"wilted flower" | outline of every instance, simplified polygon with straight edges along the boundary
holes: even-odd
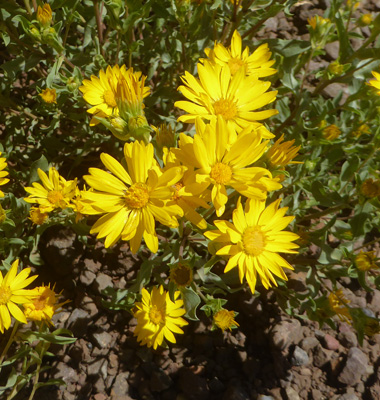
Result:
[[[360,137],[363,134],[370,134],[371,132],[370,127],[366,124],[361,124],[359,127],[352,132],[352,135],[356,137]]]
[[[360,191],[362,195],[368,198],[374,198],[380,196],[380,180],[374,180],[371,178],[365,180],[362,184],[360,188]]]
[[[322,132],[323,136],[325,139],[330,141],[334,140],[339,137],[340,133],[341,135],[341,131],[335,124],[331,124],[331,125],[325,127]]]
[[[41,225],[45,222],[48,217],[48,213],[46,212],[40,211],[42,210],[38,207],[32,207],[29,212],[29,218],[32,222],[33,224],[37,225]]]
[[[178,264],[170,270],[170,281],[174,282],[177,286],[181,287],[185,287],[190,285],[192,283],[193,279],[193,271],[191,267],[185,264],[179,263]]]
[[[37,19],[44,27],[49,26],[52,20],[52,11],[50,6],[48,3],[44,3],[42,7],[40,6],[38,6],[37,13]]]
[[[137,320],[137,324],[134,333],[141,345],[146,345],[155,349],[162,344],[165,339],[172,343],[177,343],[173,333],[183,334],[183,330],[179,328],[188,324],[182,317],[186,312],[183,306],[183,300],[179,299],[180,292],[176,291],[174,295],[174,302],[170,299],[169,292],[164,291],[162,284],[159,288],[153,287],[151,294],[144,287],[142,290],[142,301],[135,304],[136,310],[133,314]]]
[[[235,316],[235,312],[233,311],[229,311],[225,309],[222,309],[215,314],[214,313],[213,320],[214,324],[218,327],[223,331],[227,330],[227,329],[231,331],[234,328],[236,328],[240,325],[234,320]]]
[[[56,101],[57,96],[56,91],[55,89],[46,88],[46,89],[42,91],[39,95],[44,101],[44,102],[49,104],[56,103],[54,104],[58,103]]]
[[[358,269],[362,271],[367,271],[373,269],[377,269],[379,268],[375,261],[376,261],[376,256],[375,256],[373,251],[367,252],[365,252],[361,251],[355,258],[355,263]]]
[[[282,142],[284,138],[283,134],[269,149],[266,154],[266,156],[272,166],[277,167],[283,167],[289,164],[299,164],[303,162],[291,161],[296,157],[301,146],[291,146],[294,144],[295,140],[288,141]]]
[[[335,291],[330,293],[328,297],[329,303],[331,310],[335,312],[338,316],[340,320],[346,322],[350,323],[352,319],[347,305],[351,302],[345,298],[343,293],[341,289],[339,289]]]

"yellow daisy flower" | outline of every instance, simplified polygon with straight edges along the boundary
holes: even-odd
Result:
[[[281,185],[273,179],[271,173],[266,169],[258,167],[248,167],[260,158],[266,149],[267,142],[261,142],[261,136],[249,126],[238,135],[235,141],[231,143],[227,125],[222,118],[218,117],[206,125],[198,118],[196,122],[196,129],[197,133],[194,137],[185,139],[181,134],[180,150],[172,149],[184,165],[195,167],[196,182],[213,185],[211,195],[217,216],[221,216],[224,212],[228,197],[226,187],[231,187],[246,197],[252,198],[265,199],[268,191],[280,189]],[[192,142],[192,149],[188,144]]]
[[[130,241],[130,247],[133,254],[138,251],[143,236],[148,248],[153,252],[158,252],[158,240],[155,230],[155,219],[165,225],[173,228],[178,226],[177,216],[183,216],[181,208],[171,200],[173,193],[171,186],[176,184],[182,177],[185,170],[185,167],[175,167],[162,172],[154,158],[154,149],[152,144],[146,145],[142,142],[125,143],[124,154],[128,171],[116,160],[108,154],[102,153],[101,160],[111,174],[97,168],[89,168],[89,174],[83,177],[95,191],[82,192],[82,197],[91,201],[90,207],[86,207],[86,214],[105,214],[92,226],[91,233],[97,233],[99,238],[106,237],[105,246],[108,247],[114,244],[120,239]]]
[[[325,139],[330,141],[334,140],[340,136],[341,132],[341,131],[338,126],[337,127],[334,123],[323,128],[322,132],[323,136]]]
[[[62,307],[62,306],[70,301],[66,301],[59,304],[57,300],[59,295],[54,292],[54,286],[52,290],[49,285],[47,286],[41,286],[34,289],[36,296],[31,302],[25,303],[23,305],[25,317],[29,320],[42,322],[52,326],[55,326],[52,322],[52,318],[58,309]]]
[[[1,159],[0,157],[0,186],[4,185],[9,182],[9,178],[5,178],[10,174],[6,171],[3,170],[7,167],[6,159],[2,157]],[[0,198],[4,197],[4,193],[0,190]],[[0,151],[0,155],[1,157],[1,153]]]
[[[289,164],[303,164],[301,162],[291,160],[296,157],[301,146],[292,146],[296,140],[287,141],[283,142],[284,136],[283,134],[269,149],[266,154],[266,156],[272,166],[277,167],[283,167]]]
[[[259,80],[254,76],[245,76],[244,69],[240,69],[232,76],[229,66],[213,65],[209,60],[204,60],[202,64],[198,63],[198,68],[199,80],[187,72],[181,78],[184,84],[178,88],[189,101],[177,101],[174,105],[188,113],[179,117],[177,120],[188,123],[194,123],[197,116],[203,119],[210,120],[219,115],[230,125],[237,131],[253,122],[268,118],[278,113],[277,110],[254,111],[273,102],[276,97],[277,91],[266,92],[270,86],[270,82],[264,82]]]
[[[141,345],[146,345],[155,349],[162,344],[165,339],[172,343],[177,343],[173,333],[181,334],[185,333],[179,328],[188,324],[182,317],[186,312],[183,306],[183,300],[178,299],[180,292],[176,291],[174,295],[174,303],[170,298],[169,293],[163,290],[162,284],[159,288],[153,287],[151,294],[144,287],[142,290],[142,302],[136,303],[136,310],[134,315],[137,320],[137,324],[134,333]]]
[[[235,30],[232,37],[230,49],[225,48],[222,44],[216,42],[213,50],[208,48],[204,49],[206,54],[212,62],[224,66],[228,66],[232,75],[234,75],[241,67],[246,75],[255,76],[258,78],[266,77],[277,73],[276,69],[270,67],[276,62],[270,59],[272,53],[269,50],[268,44],[261,44],[250,56],[248,46],[242,52],[242,40],[240,35],[237,30]]]
[[[42,210],[38,207],[31,207],[30,211],[29,212],[29,218],[32,222],[33,224],[37,225],[41,225],[46,221],[48,217],[48,213],[46,212],[40,211]]]
[[[104,118],[110,116],[115,117],[119,116],[118,98],[125,100],[134,101],[141,98],[141,100],[149,94],[150,90],[148,87],[144,87],[145,77],[140,80],[141,76],[141,72],[133,72],[133,67],[127,70],[124,64],[121,68],[117,65],[113,67],[108,66],[106,70],[99,70],[99,78],[93,75],[91,76],[90,80],[84,79],[83,86],[79,87],[83,94],[83,98],[93,107],[87,110],[87,112],[96,116],[90,120],[90,126],[96,125],[100,122],[96,117]]]
[[[225,309],[222,309],[215,314],[214,313],[213,320],[214,324],[218,327],[223,331],[227,330],[227,329],[231,331],[233,327],[234,328],[238,327],[240,325],[234,320],[235,316],[235,312],[233,311],[229,311]]]
[[[277,253],[298,253],[294,249],[299,248],[297,244],[291,242],[299,238],[298,234],[282,230],[295,218],[291,216],[284,216],[288,208],[286,207],[279,209],[280,200],[275,201],[265,208],[265,202],[253,199],[247,200],[244,213],[240,198],[233,214],[233,223],[221,220],[213,222],[218,229],[204,233],[206,237],[216,243],[220,243],[223,247],[218,250],[216,254],[230,257],[224,271],[227,272],[237,266],[241,283],[245,276],[252,293],[254,293],[258,274],[263,285],[267,289],[273,285],[278,286],[273,274],[285,280],[288,279],[282,268],[294,269],[291,265]]]
[[[208,189],[209,183],[207,182],[197,182],[195,174],[193,173],[194,169],[189,166],[186,166],[187,168],[181,180],[178,181],[173,187],[172,201],[180,206],[186,219],[201,229],[206,229],[207,223],[203,217],[195,210],[200,207],[207,209],[210,207],[207,203],[211,197]],[[175,156],[174,153],[165,148],[163,150],[164,155],[163,160],[165,165],[165,169],[181,165],[179,161]]]
[[[45,103],[52,104],[57,104],[56,98],[57,98],[56,90],[54,89],[47,88],[44,90],[39,94]]]
[[[37,277],[37,275],[30,277],[28,277],[31,271],[31,268],[25,268],[17,275],[17,271],[19,260],[15,260],[4,278],[0,271],[0,332],[4,334],[4,330],[9,328],[11,324],[11,315],[18,321],[26,324],[27,321],[23,312],[18,306],[17,304],[23,304],[28,302],[36,296],[35,290],[28,290],[24,288],[34,281]]]
[[[375,180],[371,178],[365,180],[362,184],[360,188],[360,191],[362,195],[368,198],[374,198],[380,196],[380,180]]]
[[[26,187],[25,191],[31,195],[23,199],[24,200],[29,203],[37,203],[43,213],[47,213],[59,208],[63,209],[68,207],[70,201],[75,194],[75,191],[77,183],[77,179],[66,181],[53,166],[49,170],[49,178],[45,172],[40,169],[37,171],[43,185],[36,182],[32,183],[32,187]]]
[[[378,90],[377,93],[379,96],[380,94],[380,73],[379,73],[375,71],[371,71],[372,74],[375,79],[371,80],[366,84],[370,86],[371,86]]]
[[[373,251],[367,252],[360,251],[360,253],[356,255],[355,259],[355,263],[358,269],[362,271],[367,271],[373,269],[377,269],[379,268],[377,264],[376,263],[376,257]]]

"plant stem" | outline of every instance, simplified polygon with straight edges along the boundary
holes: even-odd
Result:
[[[1,354],[0,359],[0,367],[7,352],[13,341],[19,325],[19,323],[20,322],[16,321],[13,328],[7,343],[4,349]]]

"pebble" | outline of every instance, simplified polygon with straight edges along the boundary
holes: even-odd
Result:
[[[351,393],[347,393],[343,394],[344,395],[338,397],[337,400],[359,400],[359,399],[355,394]]]
[[[291,387],[289,387],[285,389],[286,396],[287,400],[300,400],[300,398],[296,390]]]
[[[335,351],[339,349],[340,344],[338,340],[332,336],[328,334],[326,334],[323,339],[322,343],[325,348],[329,350],[333,350]]]
[[[259,396],[258,394],[257,400],[275,400],[274,397],[266,395],[264,395],[260,394]]]
[[[348,348],[357,347],[358,343],[356,334],[354,332],[350,331],[343,331],[339,333],[338,338],[340,342],[344,347]]]
[[[274,328],[272,334],[272,340],[274,347],[283,350],[287,349],[291,344],[298,344],[302,338],[302,328],[300,322],[295,319],[293,320],[284,320],[278,323]]]
[[[320,368],[327,364],[331,358],[331,355],[332,351],[330,350],[324,349],[319,343],[318,346],[314,349],[313,354],[313,363],[316,367]]]
[[[291,364],[294,366],[304,366],[308,364],[309,364],[309,357],[306,351],[301,348],[297,346],[296,345],[293,354],[291,358]]]
[[[189,400],[209,400],[209,390],[206,379],[201,376],[195,374],[188,368],[184,367],[179,371],[179,375],[178,386],[181,391],[186,394],[186,398]]]
[[[303,350],[308,351],[311,349],[315,348],[319,343],[318,339],[316,337],[312,336],[304,338],[300,343],[300,346]]]
[[[113,340],[112,335],[111,335],[107,332],[102,332],[100,333],[95,333],[92,335],[95,341],[95,344],[100,348],[109,348]]]
[[[362,376],[367,373],[368,361],[368,357],[358,348],[354,347],[349,350],[346,363],[341,373],[338,377],[338,381],[342,383],[350,386],[354,385],[359,382]]]
[[[150,380],[149,385],[152,392],[161,392],[167,389],[171,386],[172,386],[173,382],[170,376],[165,373],[162,369],[158,369],[158,370],[153,371]]]
[[[92,284],[96,277],[96,274],[91,271],[87,270],[85,270],[81,273],[80,277],[80,281],[84,286],[88,286]]]
[[[128,377],[129,379],[130,373],[128,372],[120,372],[122,373],[118,373],[111,389],[111,398],[113,398],[113,396],[123,396],[128,394],[129,388]]]
[[[103,273],[99,273],[96,278],[94,284],[99,293],[108,287],[113,287],[113,282],[110,276],[107,275]]]

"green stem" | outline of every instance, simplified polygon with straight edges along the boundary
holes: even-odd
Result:
[[[24,0],[25,7],[27,10],[28,14],[32,15],[32,11],[31,9],[29,0]]]
[[[307,215],[297,221],[298,223],[304,221],[319,218],[326,215],[339,211],[347,207],[351,207],[350,206],[349,204],[341,204],[343,205],[338,205],[333,207],[329,207],[328,209],[318,212]]]
[[[17,321],[16,321],[13,328],[7,343],[4,349],[1,354],[0,359],[0,368],[1,366],[1,365],[5,356],[6,355],[9,348],[13,342],[15,335],[19,326],[19,322]]]

